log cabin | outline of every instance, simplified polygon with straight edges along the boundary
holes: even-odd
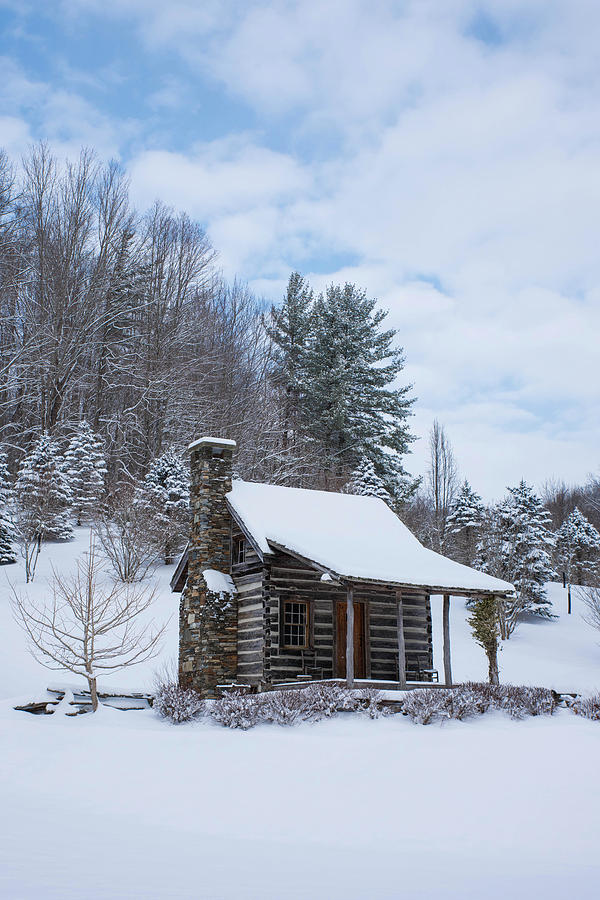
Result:
[[[514,586],[427,550],[383,501],[377,498],[232,480],[234,441],[206,436],[191,444],[191,531],[188,547],[179,562],[171,582],[172,591],[181,592],[179,620],[179,676],[181,685],[193,687],[208,699],[219,695],[220,686],[236,684],[262,691],[283,683],[342,678],[348,686],[369,682],[403,689],[410,683],[434,680],[431,609],[432,598],[443,597],[445,684],[452,684],[449,620],[450,597],[510,596]]]

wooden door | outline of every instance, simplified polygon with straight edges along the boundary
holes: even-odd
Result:
[[[354,678],[366,678],[366,644],[365,611],[364,603],[355,601],[354,606]],[[339,601],[336,605],[336,677],[346,677],[346,647],[347,613],[346,601]]]

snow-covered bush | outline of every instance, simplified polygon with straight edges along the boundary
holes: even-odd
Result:
[[[422,689],[408,692],[402,702],[402,712],[418,724],[426,725],[433,721],[448,717],[447,691]]]
[[[353,708],[353,698],[350,692],[336,684],[328,684],[318,683],[310,685],[298,692],[303,696],[307,709],[311,710],[313,720],[332,717],[342,710]]]
[[[225,727],[246,730],[256,725],[259,720],[259,712],[262,698],[239,691],[230,691],[216,701],[211,708],[211,715],[218,723]]]
[[[159,716],[167,719],[176,724],[189,721],[203,714],[205,709],[205,703],[195,690],[180,687],[177,681],[166,681],[156,685],[153,708]]]
[[[237,691],[229,692],[213,705],[211,713],[217,722],[227,727],[247,729],[261,722],[269,722],[280,725],[290,725],[302,722],[314,722],[333,717],[340,711],[365,712],[370,718],[377,718],[385,713],[381,705],[382,694],[378,691],[368,688],[350,691],[336,684],[312,684],[303,688],[271,691],[258,695],[251,695]]]
[[[305,691],[291,689],[293,690],[277,690],[263,695],[257,705],[259,718],[264,721],[268,721],[281,725],[291,725],[312,718],[313,704]]]
[[[504,711],[513,718],[520,719],[528,716],[551,715],[556,707],[556,699],[550,690],[538,687],[487,684],[483,683],[466,683],[447,690],[423,689],[408,692],[402,702],[402,712],[418,724],[427,724],[445,719],[453,719],[462,720],[494,710]]]
[[[365,714],[372,719],[379,718],[387,714],[388,710],[382,706],[383,694],[378,690],[374,688],[362,688],[353,692],[353,700],[355,710]]]
[[[592,720],[600,721],[600,693],[586,697],[578,697],[567,700],[568,707],[576,714]]]

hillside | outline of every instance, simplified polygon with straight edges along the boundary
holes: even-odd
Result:
[[[505,682],[542,685],[562,691],[588,691],[600,688],[600,635],[583,621],[581,605],[574,591],[572,616],[566,615],[566,593],[558,583],[547,586],[553,603],[552,612],[558,617],[550,621],[528,616],[499,654],[501,680]],[[10,584],[18,591],[30,590],[39,598],[47,591],[53,567],[64,575],[75,567],[77,556],[87,550],[90,530],[80,527],[73,542],[46,545],[41,554],[34,584],[25,586],[22,566],[18,564],[0,568],[0,630],[2,649],[0,656],[0,699],[39,693],[50,681],[73,680],[72,676],[47,671],[27,653],[25,637],[14,621],[10,609]],[[174,567],[159,566],[147,580],[159,588],[153,614],[157,621],[168,622],[164,641],[158,658],[112,677],[104,684],[139,690],[151,689],[155,670],[177,658],[179,595],[170,592],[169,581]],[[462,598],[453,598],[451,606],[451,631],[453,676],[455,681],[487,679],[487,665],[484,653],[473,641],[466,621],[468,613]],[[442,674],[441,597],[433,596],[432,602],[435,665]]]

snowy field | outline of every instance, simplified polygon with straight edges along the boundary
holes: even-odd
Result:
[[[21,632],[11,619],[6,577],[16,584],[21,576],[17,566],[0,568],[0,710],[2,839],[0,843],[0,897],[15,900],[91,900],[209,898],[474,898],[597,898],[600,867],[598,856],[600,726],[560,709],[554,717],[515,722],[498,713],[463,723],[418,727],[400,715],[374,721],[347,713],[332,721],[290,728],[262,725],[248,732],[228,731],[207,721],[176,727],[160,722],[151,711],[126,713],[104,708],[95,717],[36,717],[13,711],[13,702],[42,695],[45,685],[74,679],[44,670],[28,656]],[[501,680],[588,691],[600,688],[600,635],[584,623],[575,599],[573,616],[566,616],[566,591],[550,586],[558,620],[524,622],[500,654]],[[469,636],[463,601],[453,600],[452,628],[454,680],[485,678],[485,657]],[[44,548],[33,591],[45,591],[50,561],[63,573],[87,547],[88,533],[81,528],[74,543]],[[177,597],[167,589],[171,570],[163,567],[156,573],[161,589],[154,614],[163,621],[171,616],[161,660],[173,659],[177,649]],[[114,685],[140,689],[150,687],[159,659],[114,678]],[[441,603],[434,597],[434,640],[440,650]]]

